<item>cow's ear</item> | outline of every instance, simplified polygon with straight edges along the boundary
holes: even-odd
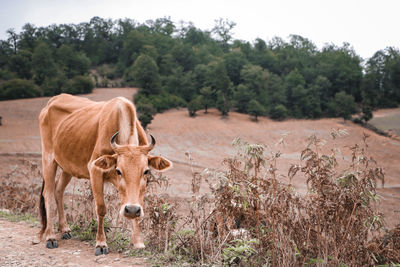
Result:
[[[95,166],[103,170],[103,171],[107,171],[111,169],[111,168],[115,168],[117,159],[117,155],[115,154],[113,155],[105,155],[98,158],[93,162],[94,166]]]
[[[157,170],[162,172],[172,168],[173,165],[172,162],[160,156],[150,156],[149,154],[148,158],[149,166]]]

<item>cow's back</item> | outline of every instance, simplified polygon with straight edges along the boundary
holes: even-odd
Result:
[[[44,142],[46,145],[51,145],[53,138],[58,127],[61,122],[68,116],[72,113],[78,110],[97,103],[86,98],[78,97],[67,94],[61,94],[51,98],[48,102],[46,106],[41,110],[39,117],[39,125],[41,133],[42,139],[42,146]]]

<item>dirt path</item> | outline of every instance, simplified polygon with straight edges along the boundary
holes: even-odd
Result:
[[[108,255],[94,256],[94,248],[87,243],[76,240],[59,240],[59,248],[55,249],[46,249],[43,242],[35,245],[35,236],[40,229],[23,221],[19,222],[11,222],[0,218],[0,266],[36,266],[40,267],[45,266],[120,266],[148,266],[145,258],[138,258],[128,257],[122,254],[110,252]]]

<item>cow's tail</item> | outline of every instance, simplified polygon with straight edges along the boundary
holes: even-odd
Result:
[[[41,223],[42,227],[40,233],[39,231],[40,239],[42,239],[42,237],[46,228],[47,228],[47,219],[45,205],[45,200],[43,194],[43,192],[45,184],[44,178],[43,180],[42,187],[40,197],[40,201],[39,208],[41,219]]]

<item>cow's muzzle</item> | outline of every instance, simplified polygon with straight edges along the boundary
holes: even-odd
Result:
[[[142,215],[142,209],[140,205],[125,205],[124,209],[123,210],[123,215],[129,218],[136,218]]]

